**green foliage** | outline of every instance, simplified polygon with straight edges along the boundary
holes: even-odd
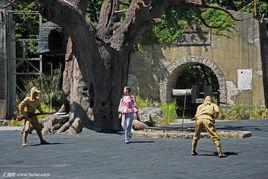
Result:
[[[23,0],[25,1],[21,1],[14,4],[13,9],[16,10],[31,11],[36,11],[38,10],[36,4],[35,0]]]
[[[172,7],[162,14],[161,19],[161,23],[155,26],[144,33],[142,43],[145,44],[151,42],[167,43],[174,42],[179,39],[182,35],[184,31],[191,29],[191,30],[195,30],[196,26],[202,25],[201,21],[197,17],[196,11],[190,8],[184,7]],[[202,17],[212,26],[217,26],[222,27],[216,30],[213,30],[214,33],[219,34],[223,34],[225,30],[231,27],[233,23],[232,19],[224,12],[210,9],[209,9],[202,13]]]
[[[256,18],[261,18],[259,17],[263,16],[261,15],[266,13],[267,16],[268,10],[268,5],[267,0],[257,0],[256,5]],[[254,4],[252,1],[252,3],[246,6],[245,6],[241,9],[239,10],[242,12],[253,13],[254,9]],[[239,7],[239,5],[243,3],[245,1],[243,0],[234,0],[235,4]]]
[[[262,1],[258,1],[257,4],[258,4],[257,8],[258,6],[257,16],[260,16],[265,13],[267,14],[268,12],[268,3],[263,1],[262,3]]]
[[[182,35],[182,31],[185,27],[185,22],[181,20],[184,17],[186,21],[188,20],[192,20],[194,19],[193,14],[190,10],[186,10],[189,12],[184,14],[186,14],[187,15],[183,15],[183,10],[180,8],[176,7],[172,7],[164,13],[162,14],[161,19],[161,23],[158,25],[152,28],[152,32],[155,36],[157,40],[161,43],[168,42],[173,42],[177,40]]]
[[[136,96],[136,100],[138,108],[146,108],[150,106],[151,105],[151,101],[147,98],[146,99],[142,99],[140,96]]]
[[[168,124],[175,120],[177,118],[176,109],[176,102],[173,102],[168,104],[166,103],[160,103],[160,105],[159,105],[161,109],[161,110],[163,113],[163,120],[160,122],[163,124]]]
[[[51,112],[55,111],[55,108],[54,108],[43,102],[41,104],[41,108],[42,108],[44,112]]]
[[[167,43],[176,41],[177,39],[181,37],[183,31],[187,26],[188,22],[196,20],[195,16],[193,11],[184,7],[171,7],[171,8],[166,11],[166,12],[162,14],[161,19],[161,23],[155,26],[144,33],[142,41],[144,44],[152,42]]]
[[[268,118],[268,109],[264,108],[256,107],[248,107],[234,106],[220,111],[219,119],[235,120],[248,119],[263,119]]]
[[[250,119],[261,119],[268,118],[268,109],[263,108],[253,107],[250,112]]]
[[[233,21],[230,16],[225,13],[221,11],[212,9],[209,9],[202,13],[202,17],[205,19],[207,19],[207,21],[211,26],[220,27],[222,28],[214,29],[213,28],[213,32],[218,35],[224,35],[224,30],[231,28],[233,24]],[[215,3],[214,6],[217,6]]]
[[[18,39],[38,39],[39,31],[39,14],[28,14],[27,12],[33,11],[37,11],[37,7],[35,1],[33,0],[25,0],[27,1],[19,2],[15,3],[13,7],[14,10],[19,11],[19,13],[14,13],[12,17],[15,27],[16,46],[16,56],[20,59],[23,55],[23,51],[22,42]],[[38,56],[37,51],[37,42],[35,41],[27,41],[26,44],[26,57],[30,57],[30,58]]]
[[[7,125],[10,126],[22,126],[24,121],[25,120],[19,121],[18,121],[14,119],[7,121]]]
[[[48,104],[47,104],[43,102],[42,101],[41,106],[42,110],[45,112],[54,112],[55,110],[55,108],[54,108]],[[47,114],[43,114],[45,115],[40,115],[36,117],[39,119],[40,119],[44,118],[48,116]],[[36,112],[38,112],[37,110]]]
[[[13,17],[14,18],[14,22],[16,22],[15,27],[16,37],[17,39],[36,38],[38,37],[39,29],[39,24],[38,26],[39,20],[39,15],[31,14],[26,14],[28,13],[23,14],[19,13],[21,14],[14,14]],[[37,11],[37,7],[35,1],[33,0],[26,0],[26,1],[15,3],[14,7],[14,10],[21,11],[29,12],[32,11]],[[29,37],[30,33],[32,36],[32,34],[36,35],[33,37]]]
[[[86,16],[90,18],[90,19],[95,26],[97,26],[98,22],[98,20],[100,13],[101,6],[104,0],[88,0],[87,3],[86,12]]]
[[[248,111],[247,109],[246,111],[246,108],[239,106],[233,106],[233,107],[226,109],[228,110],[224,113],[226,114],[221,116],[224,116],[224,119],[249,119],[250,115]]]

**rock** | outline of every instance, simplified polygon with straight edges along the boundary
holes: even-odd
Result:
[[[57,130],[64,124],[69,120],[69,116],[68,114],[64,115],[63,115],[53,114],[55,115],[51,115],[46,118],[40,120],[40,123],[42,123],[44,127],[43,126],[42,133],[44,134],[53,133]]]
[[[154,107],[147,107],[149,108],[145,108],[141,109],[140,114],[139,112],[140,121],[141,121],[148,125],[149,126],[153,126],[155,122],[161,120],[162,118],[162,112],[160,108]]]
[[[171,130],[173,131],[160,130],[146,129],[145,130],[133,131],[132,133],[134,136],[150,138],[159,138],[174,139],[178,138],[187,139],[192,139],[194,135],[194,132],[188,131]],[[251,131],[223,131],[219,130],[218,132],[217,130],[218,135],[222,138],[245,138],[253,136]],[[209,136],[206,132],[202,132],[200,136],[200,138],[209,138]]]
[[[70,134],[74,134],[72,135],[82,132],[82,127],[83,129],[82,123],[80,119],[81,118],[75,118],[74,122],[72,123],[68,130],[69,135]]]
[[[134,130],[142,130],[148,127],[148,125],[142,122],[137,120],[133,120],[132,127]]]
[[[0,125],[3,126],[8,126],[9,123],[8,120],[1,120]]]

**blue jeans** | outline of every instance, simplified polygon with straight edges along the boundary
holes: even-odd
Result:
[[[131,133],[132,123],[134,118],[134,114],[133,112],[131,113],[122,114],[122,120],[121,124],[124,131],[124,136],[125,142],[129,142],[130,141]]]

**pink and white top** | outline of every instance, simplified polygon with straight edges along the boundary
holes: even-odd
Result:
[[[118,112],[123,114],[127,113],[131,113],[133,112],[138,113],[139,111],[137,107],[137,104],[134,96],[133,95],[129,96],[127,95],[125,95],[121,98],[118,110]]]

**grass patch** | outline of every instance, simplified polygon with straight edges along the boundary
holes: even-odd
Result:
[[[227,120],[234,120],[251,119],[264,119],[268,118],[268,109],[259,107],[247,107],[237,106],[233,106],[233,107],[222,109],[218,118],[220,119]]]
[[[168,124],[172,122],[176,119],[177,119],[176,108],[176,102],[171,102],[173,103],[160,103],[159,107],[160,107],[163,113],[163,118],[160,123],[163,124]]]

